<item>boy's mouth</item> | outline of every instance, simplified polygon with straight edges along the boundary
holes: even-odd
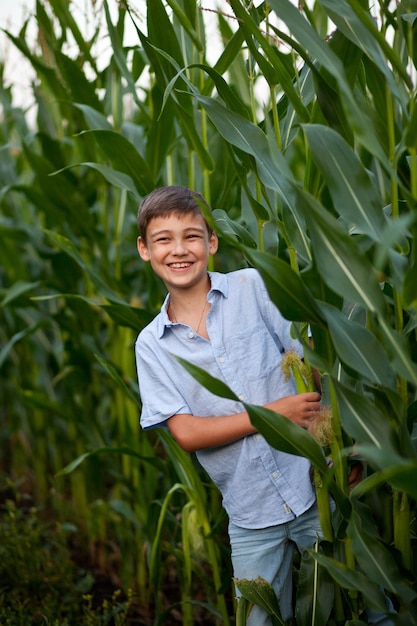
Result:
[[[181,269],[186,268],[192,265],[192,263],[190,262],[180,262],[182,263],[176,262],[178,263],[170,263],[169,266],[170,267],[174,269]]]

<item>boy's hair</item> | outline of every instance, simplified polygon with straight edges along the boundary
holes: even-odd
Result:
[[[192,213],[193,215],[202,214],[201,207],[201,203],[211,210],[210,206],[201,194],[184,186],[165,186],[154,190],[143,199],[139,207],[137,221],[139,234],[146,244],[147,228],[152,218],[159,217],[163,217],[172,214],[179,216]],[[213,229],[206,223],[210,236]]]

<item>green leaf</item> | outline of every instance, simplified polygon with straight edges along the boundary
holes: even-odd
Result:
[[[141,525],[137,517],[132,508],[128,505],[126,501],[122,500],[111,500],[109,503],[109,507],[118,514],[122,517],[130,522],[133,526],[139,530],[141,529]]]
[[[203,47],[201,41],[201,36],[196,32],[186,14],[182,9],[179,3],[175,0],[167,0],[167,2],[172,9],[175,16],[178,20],[181,25],[196,47],[199,52],[203,52]]]
[[[195,495],[201,504],[206,502],[206,493],[197,468],[191,456],[183,450],[179,446],[167,430],[159,429],[158,434],[164,448],[166,454],[181,484],[191,489],[195,489]]]
[[[51,175],[56,175],[65,170],[68,169],[81,166],[85,166],[95,170],[102,174],[105,179],[112,185],[120,189],[128,190],[133,196],[135,201],[139,202],[141,198],[138,193],[138,191],[132,179],[129,175],[123,173],[115,170],[107,166],[98,164],[93,162],[82,162],[75,165],[72,165],[52,173]]]
[[[176,34],[172,21],[169,17],[161,0],[154,0],[151,2],[147,2],[147,13],[148,35],[149,39],[154,47],[159,48],[167,52],[176,62],[180,67],[184,67],[185,63],[182,52],[181,46]]]
[[[403,300],[406,307],[417,309],[417,290],[416,286],[417,264],[417,249],[416,240],[414,239],[412,250],[412,256],[410,265],[407,270],[405,274],[402,289],[403,293],[402,294]]]
[[[176,112],[184,136],[187,140],[189,144],[196,152],[203,166],[209,171],[214,170],[214,162],[201,138],[201,129],[196,126],[195,119],[195,112],[192,107],[184,106],[186,102],[192,104],[187,91],[181,92],[177,84],[180,79],[184,78],[184,82],[191,88],[191,93],[195,90],[191,82],[185,80],[185,69],[182,69],[171,56],[162,49],[157,49],[158,54],[168,60],[178,72],[167,85],[164,95],[163,108],[165,108],[167,100],[171,97],[176,106]]]
[[[46,83],[56,98],[62,101],[66,101],[68,100],[66,88],[61,81],[60,81],[55,69],[47,66],[41,59],[31,52],[26,42],[23,38],[14,36],[7,31],[4,31],[8,37],[22,54],[25,58],[26,57],[33,67],[36,73],[39,77],[43,77]]]
[[[88,210],[86,199],[80,191],[78,181],[74,179],[64,172],[61,176],[55,177],[51,175],[56,168],[52,164],[45,156],[38,153],[30,146],[24,144],[24,152],[29,164],[36,176],[34,185],[33,182],[27,189],[21,188],[27,196],[37,203],[39,202],[42,210],[46,207],[51,207],[51,213],[61,211],[61,218],[63,214],[68,217],[84,231],[89,229],[91,225],[91,217]]]
[[[264,408],[248,404],[244,404],[252,422],[265,437],[272,446],[292,454],[304,456],[310,459],[315,466],[323,473],[328,472],[328,467],[320,448],[314,439],[306,431],[283,416]],[[211,376],[204,370],[180,358],[173,355],[178,362],[201,384],[213,394],[235,401],[240,401],[238,397],[233,393],[225,383]]]
[[[397,372],[401,376],[412,383],[417,385],[417,364],[413,362],[411,354],[410,345],[406,336],[400,334],[389,325],[385,319],[380,317],[379,320],[385,338],[387,342],[387,349],[390,356],[392,366]]]
[[[234,394],[224,382],[213,377],[204,370],[175,355],[172,355],[196,380],[212,393],[221,397],[239,402],[239,398]]]
[[[175,105],[173,101],[166,102],[163,107],[163,94],[160,83],[157,83],[152,90],[152,103],[155,108],[155,111],[159,111],[159,114],[152,117],[147,138],[145,157],[154,178],[158,180],[166,164],[166,161],[172,147],[175,143],[176,139]]]
[[[51,300],[59,298],[77,300],[81,300],[94,307],[97,307],[103,310],[118,324],[132,329],[138,332],[154,318],[154,314],[145,309],[131,306],[121,301],[116,303],[106,304],[96,299],[77,294],[67,293],[56,293],[33,297],[32,300],[37,301]]]
[[[65,55],[60,52],[54,52],[60,72],[71,93],[71,101],[76,99],[79,102],[89,106],[100,112],[103,112],[103,106],[97,95],[94,83],[90,83],[87,79],[85,74],[77,63]]]
[[[363,3],[356,0],[347,1],[343,0],[338,0],[336,11],[333,0],[320,0],[321,5],[325,8],[327,13],[331,19],[344,34],[349,39],[371,58],[378,69],[383,72],[392,93],[398,96],[399,92],[398,81],[389,65],[393,66],[406,85],[410,86],[410,79],[404,66],[394,46],[390,45],[383,33],[379,31],[374,19],[370,12],[368,7],[364,7]]]
[[[251,248],[256,248],[256,241],[245,227],[235,220],[232,220],[224,210],[215,209],[212,213],[215,229],[223,237],[229,240],[233,241],[236,239],[245,246]]]
[[[242,596],[252,603],[261,607],[272,619],[272,625],[285,626],[285,623],[282,619],[276,595],[271,585],[264,579],[259,577],[253,580],[241,579],[234,579],[235,584]]]
[[[75,459],[58,472],[54,477],[58,477],[72,473],[75,470],[87,459],[97,455],[103,454],[126,455],[135,458],[152,466],[159,471],[164,470],[164,462],[156,456],[148,457],[144,457],[134,450],[125,446],[120,447],[105,447],[97,448],[89,452],[84,453]]]
[[[125,303],[99,276],[87,263],[83,258],[73,242],[69,239],[53,231],[45,229],[44,231],[48,238],[55,243],[58,247],[72,258],[87,274],[98,291],[100,293],[110,301],[124,305]]]
[[[113,304],[104,304],[98,305],[119,325],[130,328],[138,332],[154,318],[154,314],[145,309],[141,309],[127,305],[128,304],[111,303]]]
[[[334,587],[333,580],[325,568],[319,566],[318,562],[312,555],[318,554],[319,546],[317,542],[312,550],[306,551],[302,554],[296,588],[296,596],[295,615],[297,626],[327,626],[334,602]]]
[[[407,266],[407,253],[409,250],[409,240],[413,239],[410,230],[417,218],[417,214],[408,212],[404,212],[398,216],[392,217],[386,217],[386,224],[384,232],[375,251],[374,263],[375,267],[384,271],[390,263],[392,267],[391,272],[393,284],[400,292],[404,276],[404,271]],[[400,211],[406,210],[405,203],[400,202]],[[384,207],[383,212],[391,211],[392,207]]]
[[[129,91],[132,95],[139,108],[141,108],[142,104],[139,100],[137,93],[136,85],[132,75],[127,66],[125,54],[118,30],[114,27],[112,23],[107,0],[105,0],[104,5],[107,27],[111,42],[113,54],[113,57],[122,77],[123,77],[126,82]]]
[[[286,203],[284,203],[281,210],[280,223],[282,231],[286,234],[285,238],[294,248],[300,261],[300,266],[310,267],[313,261],[312,257],[310,243],[304,218],[299,213],[294,206],[290,206]]]
[[[294,77],[288,73],[287,66],[281,59],[282,54],[278,51],[269,43],[268,38],[263,35],[259,25],[255,22],[239,0],[230,0],[231,5],[243,31],[249,48],[260,68],[263,75],[269,84],[274,86],[279,84],[292,104],[297,114],[302,121],[307,122],[310,118],[309,112],[296,90],[294,86]],[[262,49],[262,54],[258,51]]]
[[[140,195],[145,195],[155,188],[156,184],[145,159],[141,155],[134,145],[125,137],[119,133],[107,130],[90,130],[81,132],[79,136],[81,139],[88,135],[93,135],[106,157],[111,163],[115,170],[122,172],[129,176],[133,181],[137,190]]]
[[[242,29],[237,29],[234,33],[222,15],[218,15],[219,29],[223,41],[227,42],[213,68],[218,75],[224,75],[227,71],[227,81],[230,88],[237,93],[244,104],[250,102],[250,87],[247,80],[247,73],[242,52],[242,44],[244,40],[244,35]],[[211,80],[207,80],[202,90],[203,95],[210,95],[213,87]]]
[[[233,145],[256,158],[258,173],[260,178],[267,188],[276,190],[289,202],[294,195],[289,181],[292,177],[287,164],[278,151],[274,156],[279,162],[275,162],[272,158],[269,145],[265,135],[260,128],[243,117],[229,110],[216,100],[202,96],[198,94],[193,95],[205,110],[220,134]]]
[[[128,386],[125,381],[115,368],[113,364],[106,360],[98,354],[95,354],[95,357],[102,367],[134,403],[135,405],[139,406],[141,405],[139,395],[138,393],[135,393],[132,387]]]
[[[345,108],[346,115],[357,138],[371,153],[375,155],[386,168],[390,171],[390,164],[384,151],[378,140],[378,136],[373,121],[367,113],[360,107],[352,90],[345,70],[341,62],[328,45],[326,45],[319,35],[306,20],[296,6],[288,0],[270,0],[269,4],[280,19],[284,21],[291,33],[308,55],[324,68],[336,81],[339,87],[342,102]]]
[[[371,492],[381,487],[385,484],[389,484],[395,489],[409,494],[413,499],[417,499],[417,486],[416,481],[417,461],[393,453],[388,449],[382,449],[367,445],[358,444],[354,450],[360,457],[364,459],[377,471],[373,474],[366,478],[353,489],[352,494],[358,497]]]
[[[158,81],[164,89],[172,78],[172,84],[176,84],[177,90],[172,94],[172,98],[175,103],[177,116],[183,135],[196,152],[204,168],[209,171],[214,170],[214,163],[201,137],[201,128],[197,127],[195,120],[195,114],[190,97],[184,88],[186,83],[181,74],[186,64],[183,57],[180,43],[177,38],[175,31],[161,1],[157,0],[148,4],[148,38],[136,27],[145,50],[150,60]]]
[[[357,155],[343,139],[340,135],[333,130],[321,125],[314,124],[307,126],[303,126],[314,160],[321,171],[329,187],[335,209],[347,224],[376,241],[380,240],[386,226],[380,198],[368,174],[363,167]]]
[[[417,67],[417,47],[416,43],[417,39],[416,29],[415,25],[417,17],[417,8],[415,0],[402,0],[398,6],[397,10],[399,19],[398,22],[402,36],[399,40],[403,46],[407,46],[407,51],[410,58],[413,62],[415,67]]]
[[[297,321],[307,321],[313,323],[321,324],[323,319],[314,299],[309,291],[305,286],[298,274],[292,270],[288,263],[269,254],[256,251],[249,249],[245,249],[245,254],[252,264],[258,269],[261,274],[272,300],[286,319]]]
[[[337,381],[333,381],[340,408],[342,424],[345,430],[360,444],[364,443],[373,445],[380,450],[390,451],[397,454],[397,439],[387,413],[382,412],[376,403],[364,395],[347,388]]]
[[[186,69],[196,68],[200,69],[209,75],[215,85],[217,93],[222,99],[228,110],[231,110],[249,120],[250,116],[249,112],[241,100],[233,89],[231,89],[228,83],[215,69],[203,64],[192,64]],[[186,81],[191,91],[197,95],[198,92],[190,81]]]
[[[76,42],[79,49],[87,60],[90,62],[94,70],[96,70],[96,64],[94,58],[90,52],[90,45],[82,33],[74,17],[66,0],[48,0],[53,9],[55,14],[58,18],[61,26],[65,34],[68,28],[69,29]]]
[[[252,422],[257,429],[265,438],[271,446],[279,450],[292,454],[308,458],[324,477],[329,471],[328,466],[321,449],[318,444],[306,430],[289,420],[289,419],[266,408],[253,405],[245,404],[245,407],[248,412]]]
[[[28,326],[24,329],[14,334],[0,351],[0,368],[8,357],[15,344],[19,342],[27,336],[37,331],[37,329],[43,325],[43,322],[37,322]]]
[[[318,268],[324,280],[336,293],[349,300],[360,303],[369,311],[382,314],[386,305],[377,280],[376,273],[365,255],[361,251],[352,238],[347,235],[339,223],[311,196],[300,190],[298,193],[297,206],[303,214],[307,223],[311,239],[313,254]]]
[[[349,569],[345,564],[335,559],[332,559],[319,552],[310,551],[311,556],[323,567],[327,570],[334,580],[342,587],[346,589],[356,590],[362,593],[365,599],[368,607],[376,611],[386,612],[386,599],[379,585],[369,580],[367,576],[356,570]]]
[[[62,403],[49,397],[44,391],[30,390],[24,390],[22,394],[26,405],[32,408],[40,409],[42,413],[46,413],[52,416],[59,416],[69,423],[73,420],[73,414],[71,408],[62,404]]]
[[[363,510],[363,506],[356,502],[347,529],[347,533],[352,542],[352,547],[361,569],[368,578],[382,587],[396,594],[402,599],[406,606],[410,607],[417,597],[416,592],[406,585],[395,560],[384,543],[379,539],[371,522],[367,520]]]
[[[347,317],[342,312],[328,304],[321,302],[319,307],[327,322],[329,331],[336,351],[341,361],[370,381],[373,385],[377,385],[396,390],[396,378],[386,354],[386,350],[372,333],[362,326]]]
[[[339,133],[345,138],[349,145],[353,145],[354,139],[352,129],[345,113],[339,88],[334,78],[329,76],[328,72],[313,71],[312,73],[319,106],[329,126]],[[363,55],[361,51],[353,44],[337,29],[329,39],[328,44],[331,49],[341,61],[346,72],[346,77],[350,85],[354,85],[361,73]]]
[[[25,295],[38,287],[42,284],[41,281],[30,282],[22,281],[18,281],[5,291],[4,299],[0,303],[0,307],[4,307],[20,297],[20,296]]]
[[[72,105],[83,113],[88,125],[91,130],[112,130],[113,128],[107,118],[99,111],[87,105],[77,102],[72,103]]]

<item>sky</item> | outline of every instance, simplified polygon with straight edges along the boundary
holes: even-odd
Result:
[[[34,10],[35,4],[35,0],[0,0],[0,59],[5,65],[5,81],[6,85],[10,85],[11,80],[16,86],[16,90],[13,90],[14,96],[16,91],[16,100],[23,101],[26,86],[30,68],[4,33],[3,30],[7,30],[14,35],[18,34],[25,20],[30,14],[30,10]]]
[[[19,24],[24,13],[24,9],[25,5],[34,7],[35,5],[34,0],[0,0],[0,19],[1,27],[3,28],[7,25],[15,23],[17,25]]]

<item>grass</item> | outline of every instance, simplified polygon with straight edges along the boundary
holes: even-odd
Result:
[[[157,622],[169,626],[182,624],[187,607],[182,602],[183,598],[181,592],[182,582],[177,561],[180,557],[177,550],[171,553],[167,576],[160,582],[158,607],[155,593],[150,593],[150,602],[145,602],[137,592],[126,588],[121,577],[122,562],[124,555],[116,536],[108,538],[108,542],[113,544],[113,557],[103,559],[93,543],[85,536],[81,521],[79,527],[68,516],[66,521],[54,511],[51,505],[34,505],[33,494],[29,493],[26,483],[15,483],[3,474],[1,478],[0,495],[0,626],[89,626],[150,626]],[[190,606],[194,608],[194,623],[207,625],[216,622],[215,616],[210,614],[204,602],[206,597],[204,585],[196,584]]]
[[[109,588],[107,584],[107,594],[104,594],[92,572],[78,564],[71,549],[71,536],[77,530],[71,525],[59,524],[46,520],[41,509],[28,505],[24,500],[19,504],[8,498],[2,505],[0,511],[0,625],[5,626],[39,626],[45,624],[57,626],[71,626],[76,623],[82,626],[92,626],[104,624],[119,626],[129,623],[129,614],[134,603],[130,593],[125,597],[121,590]]]

